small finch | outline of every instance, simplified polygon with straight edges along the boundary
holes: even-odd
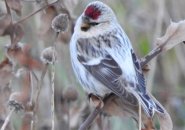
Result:
[[[140,65],[138,59],[135,54],[132,47],[131,43],[129,39],[119,24],[114,13],[110,7],[99,1],[96,1],[91,3],[86,7],[84,11],[78,19],[75,26],[73,35],[70,44],[70,50],[72,66],[76,76],[79,81],[84,89],[88,94],[92,94],[103,98],[108,95],[112,93],[116,95],[121,99],[128,101],[129,104],[134,105],[138,105],[138,100],[140,101],[143,108],[148,117],[152,117],[156,111],[160,113],[164,113],[164,111],[160,104],[149,95],[146,89],[144,76]]]

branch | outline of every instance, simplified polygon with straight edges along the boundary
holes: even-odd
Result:
[[[10,15],[11,21],[9,26],[12,26],[13,24],[12,14],[9,6],[8,5],[7,0],[5,0],[5,4],[7,11],[8,15]],[[13,42],[13,35],[11,33],[10,38],[12,44]]]
[[[167,42],[166,40],[164,43],[159,43],[161,42],[157,43],[159,42],[155,43],[156,45],[159,44],[160,44],[160,45],[148,53],[147,55],[140,59],[140,64],[143,69],[145,65],[149,63],[152,59],[156,57],[162,52],[163,52],[165,46],[168,42],[168,41],[170,39],[173,35],[170,37],[169,38],[168,40],[167,38]]]
[[[44,6],[36,11],[35,11],[24,17],[15,23],[16,24],[22,23],[23,22],[31,17],[41,11],[49,6],[50,6],[58,2],[58,0],[55,1],[55,2],[48,4]]]
[[[34,105],[33,116],[35,119],[37,115],[36,115],[38,111],[39,99],[39,97],[41,90],[44,79],[45,76],[48,69],[48,64],[46,64],[43,69],[41,75],[40,79],[37,84],[37,89],[34,101],[35,107]],[[31,125],[31,130],[35,130],[35,125],[36,127],[35,122],[35,121],[33,118]]]
[[[38,109],[39,97],[41,90],[44,79],[45,76],[48,69],[48,64],[46,64],[42,71],[40,79],[38,83],[36,95],[35,98],[36,96],[35,101],[35,111],[34,109],[35,113]]]
[[[1,130],[5,130],[7,125],[8,125],[9,122],[12,115],[15,110],[15,108],[13,108],[9,113],[4,122],[1,128]]]
[[[36,0],[21,0],[24,2],[36,2]]]
[[[140,64],[143,69],[146,64],[147,64],[154,58],[159,54],[162,52],[162,47],[158,47],[154,49],[150,52],[144,57],[140,59]]]
[[[167,29],[165,35],[161,37],[156,40],[155,45],[157,45],[157,47],[150,52],[143,58],[141,58],[140,63],[143,69],[144,65],[145,65],[149,62],[154,58],[160,54],[160,53],[165,52],[171,49],[180,43],[184,42],[185,40],[185,20],[182,21],[180,21],[176,23],[175,22],[171,22],[171,23]]]
[[[11,15],[11,11],[8,5],[7,0],[5,0],[5,4],[7,11],[8,14]]]
[[[87,130],[88,128],[92,123],[97,116],[102,110],[101,106],[100,105],[93,110],[93,111],[82,124],[79,129],[80,130]]]

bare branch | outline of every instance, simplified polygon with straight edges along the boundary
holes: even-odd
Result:
[[[7,3],[7,0],[5,0],[6,10],[7,8],[7,13],[11,15],[11,12],[9,7]]]
[[[9,122],[12,115],[15,110],[15,108],[13,108],[9,113],[4,122],[1,128],[1,130],[5,130],[7,125],[8,125]]]
[[[160,54],[162,52],[163,52],[167,51],[171,49],[180,43],[182,43],[185,39],[185,20],[181,21],[180,21],[176,23],[172,22],[171,23],[167,29],[165,35],[161,37],[156,40],[155,45],[157,45],[157,47],[150,52],[143,58],[141,58],[140,63],[142,67],[152,60],[154,58]]]
[[[48,4],[44,6],[36,11],[35,11],[24,17],[20,20],[15,23],[16,24],[17,24],[21,23],[25,21],[34,15],[41,11],[49,6],[50,6],[58,2],[58,0],[50,4]]]
[[[46,64],[42,72],[41,77],[38,83],[37,89],[38,89],[36,94],[35,105],[35,113],[37,111],[38,107],[38,103],[39,97],[41,90],[42,84],[45,76],[48,69],[48,64]]]
[[[51,75],[52,73],[51,82],[51,108],[52,122],[52,130],[55,130],[55,104],[54,100],[55,92],[55,81],[54,83],[55,79],[55,62],[53,62],[52,66]],[[56,51],[53,51],[53,58],[55,54],[54,52]]]
[[[36,2],[36,0],[21,0],[24,2]]]
[[[158,47],[154,49],[150,52],[143,58],[142,59],[141,57],[140,64],[142,68],[154,58],[159,54],[162,52],[162,46],[160,47]]]
[[[35,105],[34,108],[33,113],[33,117],[36,118],[36,112],[38,111],[39,97],[41,90],[42,84],[45,76],[48,69],[48,64],[46,64],[43,69],[41,75],[40,80],[38,81],[36,94],[35,98],[36,97],[34,100]],[[35,123],[34,118],[31,123],[31,129],[34,130],[35,130],[35,125],[36,127]]]
[[[88,128],[92,123],[97,116],[102,110],[100,104],[99,106],[95,108],[92,112],[82,124],[79,129],[80,130],[87,130]]]

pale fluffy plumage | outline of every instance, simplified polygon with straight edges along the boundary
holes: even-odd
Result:
[[[116,18],[111,8],[101,2],[96,1],[89,4],[86,9],[90,6],[94,6],[102,13],[97,19],[89,18],[89,24],[92,22],[99,23],[90,27],[85,31],[82,30],[81,27],[84,21],[83,22],[84,13],[78,18],[71,41],[70,45],[71,59],[72,65],[76,76],[80,82],[84,89],[88,94],[92,94],[103,97],[111,93],[115,94],[121,98],[127,99],[129,103],[133,105],[137,105],[137,100],[140,100],[145,111],[148,116],[153,116],[154,111],[163,112],[163,109],[148,96],[146,92],[144,77],[140,66],[131,45],[130,41],[118,23]]]

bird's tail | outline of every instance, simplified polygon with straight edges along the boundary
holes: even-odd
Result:
[[[164,110],[159,102],[156,101],[156,99],[151,99],[154,97],[151,97],[147,94],[139,94],[141,104],[148,117],[152,117],[153,116],[155,112],[164,113]]]

